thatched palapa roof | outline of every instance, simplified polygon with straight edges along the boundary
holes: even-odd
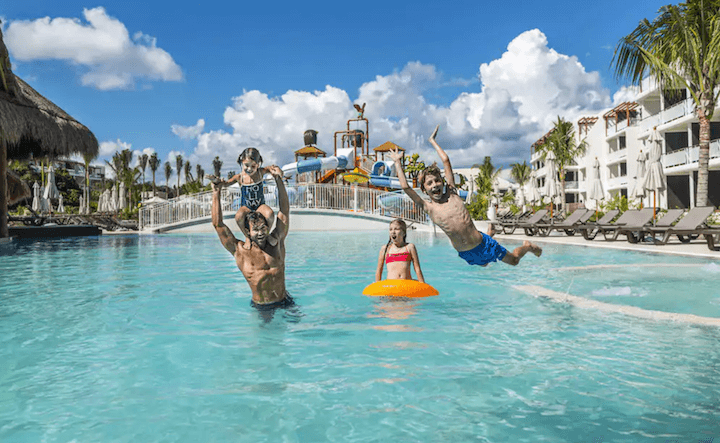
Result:
[[[74,153],[97,155],[99,147],[97,140],[91,131],[49,100],[40,94],[21,79],[12,73],[8,52],[0,33],[0,142],[6,146],[8,159],[18,159],[33,156],[50,156],[54,157],[67,156]]]

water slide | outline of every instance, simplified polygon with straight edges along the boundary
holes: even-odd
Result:
[[[370,183],[374,186],[395,189],[401,189],[400,183],[395,170],[393,161],[384,160],[375,162],[372,167],[370,177]],[[401,196],[393,193],[382,198],[388,200],[388,204],[391,201],[395,201]],[[465,200],[469,191],[462,190],[458,190],[458,195]],[[417,188],[416,192],[420,192]]]
[[[301,173],[317,171],[325,172],[324,171],[340,169],[353,169],[355,165],[354,162],[354,148],[337,149],[337,155],[323,158],[318,158],[303,160],[285,165],[281,168],[285,177],[291,177]]]

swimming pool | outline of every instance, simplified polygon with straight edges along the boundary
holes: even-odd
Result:
[[[468,267],[450,248],[447,239],[411,232],[409,238],[417,245],[426,280],[440,291],[439,297],[409,301],[368,298],[359,294],[373,278],[379,246],[387,240],[387,233],[291,233],[288,238],[287,285],[299,308],[279,313],[267,324],[249,305],[249,291],[242,275],[214,235],[111,236],[21,243],[15,255],[0,258],[0,442],[187,442],[268,441],[299,442],[380,441],[583,442],[696,441],[720,436],[720,328],[656,321],[578,308],[529,295],[512,287],[518,284],[542,286],[609,303],[630,303],[646,309],[676,309],[699,315],[719,315],[718,261],[596,249],[547,246],[541,260],[528,255],[517,269],[497,263],[486,268]]]

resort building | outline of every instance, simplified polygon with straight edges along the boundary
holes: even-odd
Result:
[[[647,160],[651,135],[655,129],[660,136],[662,152],[661,162],[667,179],[666,189],[655,194],[657,206],[661,208],[693,208],[696,203],[699,139],[699,126],[694,103],[687,89],[661,91],[651,79],[645,79],[633,101],[625,102],[595,115],[582,117],[574,123],[576,136],[587,143],[587,153],[567,168],[565,180],[566,200],[570,207],[584,205],[589,208],[595,208],[596,202],[587,199],[588,182],[594,178],[593,167],[596,157],[600,164],[600,178],[606,198],[611,198],[619,194],[639,204],[633,191],[642,184],[644,177],[639,174],[639,158]],[[709,204],[720,206],[720,106],[711,123],[711,137],[709,171]],[[549,132],[531,146],[531,163],[536,173],[536,184],[542,191],[547,171],[537,148],[545,142]],[[643,200],[645,205],[653,205],[653,196],[650,192]]]

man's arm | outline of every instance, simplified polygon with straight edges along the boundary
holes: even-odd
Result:
[[[430,137],[429,136],[429,141],[433,146],[438,154],[444,166],[445,179],[448,185],[453,188],[457,188],[454,181],[454,176],[451,164],[449,158],[443,149],[436,142],[435,138],[439,130],[439,126],[438,124]]]
[[[274,231],[277,235],[278,240],[283,240],[287,235],[289,228],[289,219],[290,209],[288,196],[283,179],[283,172],[278,166],[274,165],[269,168],[271,174],[274,176],[278,193],[278,197],[279,211],[277,215],[277,219],[276,226]]]
[[[211,215],[212,223],[223,245],[230,253],[234,255],[239,241],[234,236],[229,228],[224,224],[222,215],[221,200],[220,202],[221,187],[216,185],[215,183],[211,183],[213,191]]]
[[[416,193],[408,183],[402,166],[402,155],[398,150],[394,150],[389,153],[390,158],[394,161],[396,168],[400,184],[403,191],[410,197],[412,201],[424,208],[425,206],[425,200]]]

